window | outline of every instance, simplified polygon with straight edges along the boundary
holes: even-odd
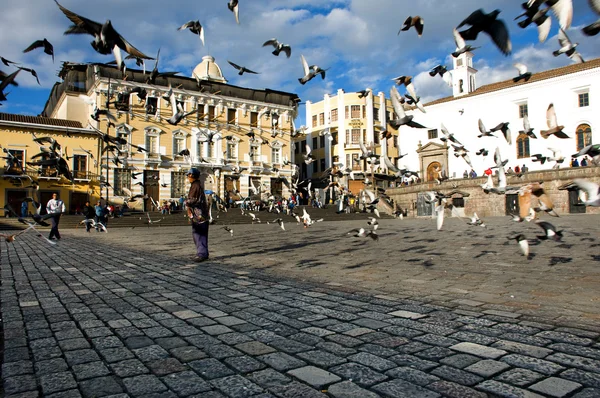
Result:
[[[359,105],[351,105],[351,117],[352,119],[356,119],[361,117],[361,106]]]
[[[374,144],[379,144],[380,142],[380,134],[378,132],[374,132]]]
[[[209,142],[207,142],[207,157],[212,158],[216,158],[216,143],[215,143],[211,141]]]
[[[321,135],[323,136],[320,136],[320,148],[324,148],[325,146],[325,135]]]
[[[393,147],[397,148],[398,146],[398,137],[397,135],[393,135],[393,136],[392,139],[393,137],[392,143],[393,141]]]
[[[587,91],[586,93],[582,93],[578,94],[579,106],[580,107],[585,107],[589,106],[589,94]]]
[[[115,108],[120,111],[128,111],[129,109],[129,102],[130,94],[125,92],[123,93],[118,93],[117,96],[115,104]]]
[[[338,109],[336,108],[331,110],[331,114],[330,118],[331,122],[339,121],[338,120]]]
[[[345,141],[347,145],[351,143],[350,134],[350,130],[348,129],[346,129],[346,137]]]
[[[374,107],[373,110],[373,117],[374,121],[379,121],[379,108]]]
[[[352,159],[351,154],[346,154],[346,162],[345,167],[347,167],[347,168],[352,166]]]
[[[352,144],[358,144],[360,140],[360,137],[361,129],[352,129],[351,132],[351,140]]]
[[[460,79],[459,82],[459,93],[463,93],[464,92],[463,83],[463,79]]]
[[[147,97],[146,99],[146,103],[145,107],[147,115],[156,115],[157,111],[158,98],[154,97]]]
[[[529,139],[528,135],[520,134],[517,139],[517,158],[521,159],[522,158],[526,158],[530,157]]]
[[[319,116],[319,123],[320,125],[324,125],[325,123],[324,113],[320,113]]]
[[[576,131],[577,145],[577,149],[578,151],[587,146],[591,145],[592,139],[592,134],[591,127],[586,124],[582,124],[577,127]]]
[[[227,123],[233,125],[237,124],[236,123],[236,109],[228,109],[227,112]]]
[[[122,138],[129,142],[130,134],[129,130],[127,128],[123,127],[117,127],[117,129],[116,134],[117,138]],[[122,151],[127,151],[128,149],[128,145],[126,144],[116,144],[117,147]]]
[[[464,208],[464,198],[462,197],[454,197],[456,198],[452,198],[452,205],[455,207],[460,208]]]
[[[271,186],[271,193],[276,197],[282,197],[283,189],[283,183],[281,179],[277,178],[271,178],[270,184]]]
[[[73,155],[73,177],[77,179],[87,179],[87,155]]]
[[[337,145],[338,143],[338,134],[336,131],[335,133],[331,133],[332,140],[331,141],[331,145]]]
[[[306,149],[307,141],[305,140],[304,139],[301,143],[301,153],[306,153]]]
[[[524,104],[519,104],[519,118],[522,118],[527,115],[528,117],[528,104],[526,103]]]
[[[258,113],[256,112],[251,112],[250,115],[250,127],[258,127]]]
[[[260,161],[260,144],[254,143],[250,145],[250,151],[249,156],[250,154],[250,160],[254,162]]]
[[[226,158],[229,159],[237,159],[237,143],[232,141],[228,141],[226,145]]]
[[[345,106],[345,119],[348,119],[349,117],[349,106]]]
[[[131,181],[132,179],[131,174],[131,170],[122,168],[115,168],[114,171],[114,179],[113,188],[115,196],[125,196],[125,193],[123,192],[123,188],[131,189]]]
[[[312,127],[317,127],[317,115],[313,115],[312,118]]]
[[[321,171],[324,171],[326,168],[326,160],[324,159],[320,159],[320,167]]]
[[[458,66],[462,66],[463,64],[463,60],[461,59],[457,59],[456,65]]]
[[[319,172],[319,163],[315,161],[315,162],[311,163],[313,164],[313,172],[315,173]]]
[[[24,170],[24,150],[15,150],[11,149],[7,151],[16,159],[11,161],[7,161],[6,165],[7,165],[6,173],[14,175],[22,174]]]
[[[174,133],[173,142],[173,156],[177,156],[180,152],[184,150],[186,146],[185,143],[185,138],[182,133],[178,134]]]
[[[158,153],[158,136],[154,135],[147,135],[146,138],[146,149],[147,149],[149,153],[154,153],[154,154]]]
[[[277,147],[273,147],[271,150],[271,163],[276,164],[282,163],[281,162],[281,148]]]
[[[362,105],[362,118],[366,118],[366,106]]]
[[[294,151],[295,154],[299,154],[300,152],[300,147],[299,143],[294,142],[292,145],[293,145]]]
[[[434,139],[438,138],[438,130],[436,129],[429,129],[428,132],[428,139]]]
[[[208,115],[210,121],[215,120],[216,118],[216,110],[215,106],[212,106],[212,105],[208,107],[208,111],[207,115]]]
[[[171,198],[177,198],[181,196],[181,195],[185,195],[186,191],[185,189],[187,180],[186,175],[186,171],[179,171],[175,172],[171,172]]]
[[[317,137],[313,137],[312,140],[312,147],[313,151],[314,149],[318,149],[318,139]]]
[[[361,170],[361,167],[359,159],[359,154],[352,154],[352,170]]]

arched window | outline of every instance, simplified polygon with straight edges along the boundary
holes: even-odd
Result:
[[[462,93],[463,93],[464,89],[463,88],[463,79],[460,79],[459,82],[459,92]]]
[[[439,174],[442,169],[442,167],[440,163],[436,161],[435,161],[431,163],[430,163],[427,168],[427,181],[433,181],[439,178]]]
[[[521,159],[522,158],[526,158],[530,157],[530,153],[529,138],[528,136],[524,134],[520,134],[517,138],[516,142],[517,144],[517,158]]]
[[[576,131],[577,143],[577,150],[580,150],[586,146],[591,145],[592,139],[592,134],[591,127],[587,124],[582,124],[577,127]]]

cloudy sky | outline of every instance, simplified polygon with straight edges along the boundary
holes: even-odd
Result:
[[[486,12],[501,9],[499,17],[507,24],[514,49],[510,56],[504,57],[486,35],[482,33],[472,45],[483,47],[475,51],[474,66],[478,71],[478,85],[504,80],[515,75],[514,62],[524,63],[534,72],[572,64],[567,56],[554,57],[551,52],[559,48],[557,39],[558,25],[554,18],[551,32],[545,43],[538,43],[536,27],[520,29],[514,20],[521,12],[519,0],[239,0],[240,25],[236,24],[234,16],[227,8],[227,0],[177,0],[169,2],[158,0],[60,0],[61,5],[74,12],[101,23],[109,18],[117,30],[138,49],[152,57],[161,48],[159,71],[178,71],[186,77],[205,54],[213,55],[230,84],[260,89],[267,88],[296,93],[305,101],[320,101],[325,93],[335,93],[340,87],[348,92],[361,90],[367,87],[389,94],[392,78],[401,75],[412,75],[418,92],[424,102],[449,95],[451,91],[439,77],[431,78],[427,72],[437,64],[452,65],[451,53],[455,48],[451,30],[472,12],[480,8]],[[41,112],[63,61],[78,62],[109,62],[114,58],[95,53],[90,45],[91,35],[62,35],[70,23],[53,0],[4,0],[0,17],[0,56],[35,69],[40,76],[41,86],[29,74],[21,72],[18,78],[19,87],[10,87],[8,99],[0,108],[1,112],[36,115]],[[585,0],[574,0],[574,17],[571,29],[567,32],[572,41],[580,43],[578,49],[586,60],[600,56],[599,37],[584,37],[580,29],[597,18]],[[299,54],[304,55],[308,62],[328,69],[326,79],[315,78],[302,87],[297,80],[303,75]],[[424,34],[420,39],[414,30],[396,34],[408,15],[421,15],[425,22]],[[260,47],[272,37],[292,46],[292,56],[288,60],[282,53],[278,58],[271,54],[272,49]],[[26,54],[21,51],[34,41],[46,37],[54,46],[56,63],[40,49]],[[178,27],[191,19],[198,19],[205,28],[206,47],[190,31],[177,31]],[[261,74],[239,76],[226,60],[245,66]],[[304,109],[302,105],[297,125],[304,124]],[[0,70],[9,73],[14,69],[0,64]]]

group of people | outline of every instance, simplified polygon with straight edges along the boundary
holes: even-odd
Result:
[[[588,165],[588,163],[587,156],[586,157],[585,155],[580,164],[577,159],[578,158],[574,158],[571,160],[570,167],[587,167]]]
[[[104,225],[105,228],[108,224],[108,220],[112,214],[114,218],[114,205],[104,204],[99,200],[95,206],[91,206],[90,202],[86,201],[84,206],[82,212],[86,220],[94,220],[94,224],[92,221],[86,222],[86,232],[90,232],[93,225],[94,225],[97,232],[100,232],[100,224]]]

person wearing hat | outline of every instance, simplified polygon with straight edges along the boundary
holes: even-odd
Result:
[[[190,168],[187,173],[187,177],[191,184],[187,199],[185,202],[188,214],[192,224],[192,233],[196,249],[196,255],[192,261],[199,262],[205,261],[209,258],[208,243],[208,234],[209,222],[208,205],[203,186],[199,179],[200,177],[200,171],[196,168]]]

